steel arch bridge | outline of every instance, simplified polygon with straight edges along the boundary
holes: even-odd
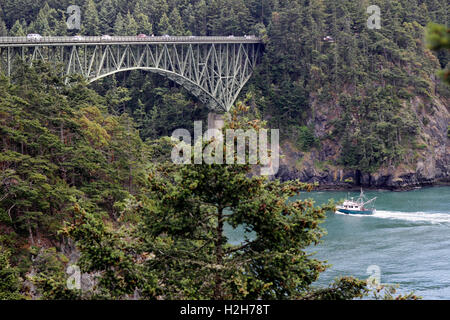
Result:
[[[30,65],[37,60],[42,60],[65,67],[62,74],[68,82],[69,76],[76,74],[82,75],[90,83],[99,79],[118,72],[133,70],[146,70],[160,74],[180,84],[214,111],[229,111],[241,90],[250,78],[262,52],[262,44],[260,39],[253,36],[237,37],[232,36],[226,37],[174,37],[168,36],[156,37],[152,36],[142,37],[117,36],[87,37],[76,36],[69,37],[0,37],[0,69],[9,76],[14,71],[15,61],[19,59]]]

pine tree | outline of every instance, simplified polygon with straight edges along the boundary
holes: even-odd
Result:
[[[99,13],[99,22],[100,30],[101,30],[103,34],[112,34],[114,31],[114,25],[115,19],[117,15],[115,6],[114,5],[112,0],[104,0],[106,1],[102,1]]]
[[[208,29],[208,16],[207,14],[208,10],[206,5],[205,0],[201,0],[195,4],[195,17],[194,21],[196,22],[193,30],[194,30],[194,34],[203,35],[203,36],[207,35]]]
[[[82,33],[90,36],[94,36],[99,35],[100,28],[99,19],[97,9],[94,1],[92,0],[87,0],[85,1],[84,10],[84,14],[82,18],[82,28],[83,32]]]
[[[139,204],[134,205],[134,214],[142,216],[142,222],[138,227],[124,228],[114,231],[104,225],[101,220],[85,209],[76,206],[77,224],[69,224],[64,230],[66,234],[77,241],[85,271],[101,272],[103,289],[111,296],[116,298],[132,292],[137,287],[144,298],[153,298],[157,295],[165,299],[317,299],[329,295],[337,299],[350,299],[363,296],[366,292],[366,282],[348,277],[341,279],[331,286],[318,291],[313,290],[311,285],[325,269],[323,263],[307,255],[304,248],[318,242],[323,233],[318,225],[325,215],[325,209],[316,207],[308,200],[298,200],[290,203],[287,199],[302,190],[311,190],[312,186],[296,181],[282,183],[255,176],[248,177],[252,167],[245,165],[187,165],[179,166],[165,162],[154,168],[148,176],[148,192]],[[244,225],[248,235],[243,243],[234,245],[230,244],[224,232],[225,222],[233,228]],[[240,118],[235,111],[232,122],[225,127],[249,129],[248,118]],[[131,240],[134,244],[132,251],[127,245]],[[160,139],[159,146],[164,144]]]
[[[166,13],[163,13],[161,19],[158,24],[158,28],[157,30],[159,35],[163,35],[167,34],[169,35],[173,35],[174,32],[171,24],[170,24],[168,16],[167,17]]]
[[[49,8],[47,3],[45,3],[45,6],[40,10],[36,19],[34,23],[34,31],[44,36],[48,36],[51,35],[51,30],[48,19],[49,19],[49,12],[50,8]]]
[[[146,34],[147,35],[151,35],[153,32],[153,28],[148,16],[144,13],[144,10],[142,2],[138,1],[135,6],[134,11],[134,15],[136,18],[136,22],[138,26],[138,33]]]
[[[185,31],[184,32],[183,22],[179,13],[178,9],[175,7],[171,12],[169,18],[169,22],[172,29],[173,30],[169,34],[173,35],[178,36],[184,35]]]
[[[10,31],[11,36],[25,36],[26,34],[22,27],[22,25],[19,20],[16,20],[16,21]]]
[[[1,17],[0,15],[0,36],[6,36],[8,35],[8,31],[6,25],[6,24]]]
[[[17,268],[12,267],[9,260],[10,256],[10,252],[9,252],[0,246],[0,300],[14,300],[25,299],[20,293],[20,285],[18,272]]]
[[[114,24],[114,34],[117,35],[123,36],[126,35],[125,25],[125,21],[120,13],[118,13]]]
[[[58,20],[56,21],[55,26],[55,35],[58,36],[65,36],[68,34],[67,23],[67,18],[64,13],[63,11],[62,13],[62,17]],[[75,31],[73,32],[78,32],[76,31]]]
[[[137,35],[138,31],[138,25],[132,14],[128,11],[126,18],[125,29],[126,36],[127,35]]]
[[[152,0],[154,1],[149,1],[147,7],[148,12],[144,12],[149,16],[151,22],[155,24],[161,20],[163,15],[168,13],[169,7],[166,0]]]

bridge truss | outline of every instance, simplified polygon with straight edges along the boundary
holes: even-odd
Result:
[[[68,80],[71,75],[79,74],[85,78],[89,83],[118,72],[133,70],[146,70],[160,74],[172,80],[185,88],[214,111],[228,111],[231,107],[242,89],[251,76],[261,54],[262,45],[259,39],[252,37],[149,37],[142,39],[135,37],[113,37],[106,39],[99,37],[85,37],[81,40],[70,37],[45,37],[41,39],[31,41],[23,37],[2,37],[0,41],[0,69],[9,76],[14,71],[15,61],[20,60],[30,65],[37,60],[42,60],[63,67],[62,75]]]

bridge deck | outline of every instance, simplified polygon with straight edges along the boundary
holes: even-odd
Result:
[[[69,37],[58,37],[43,37],[39,39],[29,39],[26,37],[0,37],[0,47],[13,46],[34,46],[38,45],[42,46],[49,45],[55,46],[60,45],[93,45],[116,44],[175,44],[180,43],[184,44],[189,43],[193,44],[234,43],[261,43],[261,39],[253,36],[246,36],[242,37],[234,36],[229,36],[225,37],[221,36],[149,36],[142,38],[135,36],[112,36],[106,39],[101,36],[81,36],[81,38]]]
[[[79,75],[91,82],[116,73],[133,70],[145,70],[162,75],[184,87],[212,110],[229,110],[245,84],[250,78],[264,47],[260,39],[254,36],[237,37],[233,36],[222,37],[190,36],[114,36],[34,37],[0,37],[0,72],[11,76],[18,60],[31,66],[37,60],[45,61],[54,64],[67,84],[73,75]]]

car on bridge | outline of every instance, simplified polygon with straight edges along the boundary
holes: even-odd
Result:
[[[32,41],[38,41],[42,39],[42,36],[39,34],[27,34],[27,40]]]
[[[74,37],[73,35],[73,40],[81,41],[84,40],[84,37],[80,35],[75,35]]]
[[[102,35],[101,38],[101,40],[110,40],[113,38],[109,35]]]
[[[138,38],[142,39],[147,38],[147,35],[145,34],[138,34],[137,37]]]

